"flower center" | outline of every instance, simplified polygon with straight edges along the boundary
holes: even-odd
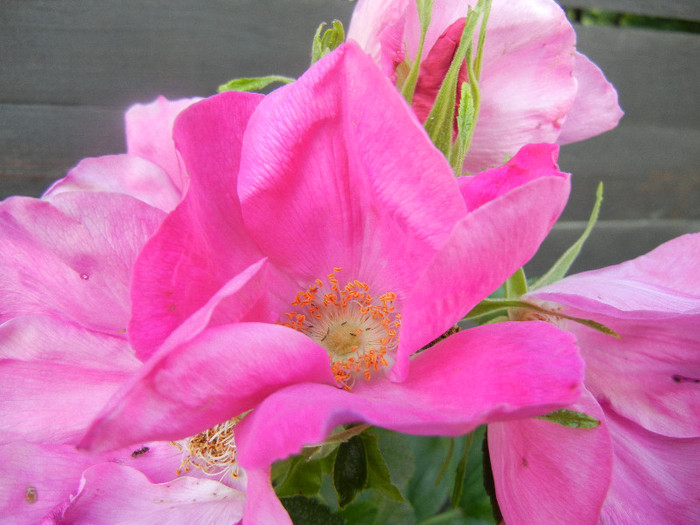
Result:
[[[399,341],[398,335],[401,315],[395,312],[396,293],[387,292],[375,298],[370,293],[370,285],[357,280],[351,281],[341,288],[336,275],[342,268],[335,268],[327,277],[328,284],[318,279],[306,289],[298,292],[291,304],[297,310],[284,314],[281,324],[295,329],[307,335],[326,349],[329,356],[331,369],[338,384],[348,391],[353,386],[356,375],[361,374],[369,381],[372,373],[389,365]]]
[[[219,476],[221,481],[228,476],[235,479],[239,476],[237,461],[236,447],[234,437],[234,428],[241,418],[237,417],[208,429],[201,433],[174,444],[184,455],[180,466],[175,475],[181,475],[190,471],[193,467],[201,470],[206,474],[212,476]]]

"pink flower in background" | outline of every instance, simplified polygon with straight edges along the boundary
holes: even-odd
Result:
[[[265,472],[271,463],[325,438],[336,425],[363,421],[390,429],[421,434],[462,434],[485,422],[540,414],[578,399],[583,370],[572,337],[548,324],[507,323],[462,331],[422,351],[531,257],[565,205],[570,180],[555,167],[556,145],[526,147],[507,166],[477,175],[460,188],[448,165],[397,92],[359,47],[351,42],[319,61],[301,79],[268,95],[255,109],[242,138],[237,123],[254,108],[238,93],[224,93],[189,107],[176,121],[174,137],[191,178],[188,195],[143,250],[136,265],[132,293],[134,312],[129,328],[131,343],[146,366],[116,395],[83,440],[85,446],[96,450],[144,441],[182,439],[226,421],[235,421],[240,464],[249,472],[248,505],[275,497]]]
[[[577,336],[586,364],[586,395],[573,407],[602,421],[597,429],[584,430],[561,427],[545,421],[525,420],[490,425],[488,430],[489,446],[499,505],[507,524],[532,523],[599,523],[607,524],[626,523],[697,523],[700,519],[700,296],[700,282],[697,277],[700,258],[700,233],[676,238],[645,255],[619,265],[575,275],[524,296],[526,300],[558,309],[571,316],[594,319],[615,330],[621,336],[620,340],[564,319],[554,322]]]
[[[176,112],[191,102],[160,99],[150,106],[136,106],[127,113],[129,149],[145,156],[126,155],[87,159],[51,188],[41,200],[16,196],[0,203],[0,424],[0,459],[4,480],[0,485],[0,523],[24,524],[88,522],[94,524],[137,523],[233,523],[240,520],[244,503],[245,473],[225,484],[204,475],[188,457],[195,448],[190,439],[181,442],[182,451],[168,442],[149,442],[101,454],[87,454],[73,446],[119,386],[142,366],[128,343],[126,331],[130,314],[129,288],[134,261],[141,248],[167,215],[158,207],[173,208],[184,187],[176,185],[175,152],[171,138],[169,148],[166,136]],[[176,475],[181,468],[189,467],[188,475]]]
[[[544,142],[565,144],[586,139],[615,127],[622,115],[614,88],[591,61],[576,51],[576,36],[562,9],[552,0],[494,0],[488,22],[480,81],[481,105],[474,136],[463,168],[471,173],[501,164],[525,144]],[[396,67],[405,60],[415,61],[420,35],[420,27],[415,0],[358,0],[348,32],[348,38],[356,40],[391,79],[397,80]],[[447,0],[435,3],[431,23],[426,38],[413,107],[422,122],[426,119],[458,45],[468,7],[476,4],[476,0]],[[464,69],[460,78],[466,80]]]
[[[185,108],[200,99],[195,98],[170,101],[161,96],[152,103],[145,105],[138,104],[131,107],[125,114],[127,153],[84,159],[63,178],[52,185],[45,193],[45,197],[68,191],[78,190],[112,192],[128,194],[165,211],[170,211],[179,203],[187,188],[188,178],[180,161],[172,140],[172,126],[177,115]]]

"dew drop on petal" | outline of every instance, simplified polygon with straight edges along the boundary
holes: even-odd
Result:
[[[82,280],[89,280],[89,275],[86,273],[81,273],[80,276]]]

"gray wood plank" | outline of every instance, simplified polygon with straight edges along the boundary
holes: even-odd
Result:
[[[127,0],[118,2],[70,0],[3,0],[0,4],[0,102],[103,105],[122,106],[135,101],[152,99],[159,93],[173,98],[214,93],[218,85],[235,77],[274,74],[299,76],[309,64],[312,37],[319,23],[337,18],[348,21],[353,4],[345,0],[224,0],[197,2],[190,0]]]
[[[695,21],[700,21],[700,2],[697,0],[566,0],[559,2],[564,6],[578,8],[594,8],[613,12],[634,14]]]
[[[644,254],[665,242],[684,234],[700,232],[700,221],[673,220],[663,221],[600,221],[585,244],[582,251],[572,267],[570,273],[576,273],[617,264]],[[585,226],[582,222],[561,222],[556,225],[535,256],[525,267],[527,276],[539,276],[546,272],[556,260],[581,234]]]
[[[66,171],[82,158],[123,152],[125,148],[123,117],[123,112],[118,109],[68,106],[10,105],[0,104],[0,199],[16,194],[35,196],[40,195],[52,181],[65,175]]]
[[[666,219],[675,218],[700,219],[700,139],[700,129],[629,124],[624,121],[619,127],[607,133],[580,143],[564,146],[559,157],[561,170],[572,173],[572,196],[563,215],[564,220],[584,220],[589,216],[598,182],[603,181],[605,199],[601,213],[601,218],[611,220]]]
[[[330,1],[236,0],[196,4],[189,0],[130,0],[121,3],[35,0],[6,0],[0,4],[0,103],[0,150],[0,198],[13,194],[37,195],[83,157],[123,152],[122,110],[135,101],[148,102],[161,93],[173,97],[210,94],[218,84],[235,76],[281,73],[296,76],[306,68],[309,43],[318,21],[333,19],[341,10],[347,21],[352,5],[344,0]],[[540,274],[578,236],[584,220],[590,211],[597,180],[605,180],[606,195],[601,222],[576,266],[577,271],[619,262],[650,250],[660,242],[698,228],[700,193],[700,130],[697,97],[699,36],[619,28],[579,27],[579,48],[600,64],[618,88],[626,116],[618,129],[588,141],[562,148],[561,168],[573,172],[573,197],[563,217],[531,266]]]
[[[660,126],[691,127],[700,128],[700,103],[698,99],[698,86],[700,82],[700,34],[696,34],[629,28],[582,26],[576,23],[579,50],[600,66],[618,91],[620,104],[626,113],[624,121],[652,123]]]

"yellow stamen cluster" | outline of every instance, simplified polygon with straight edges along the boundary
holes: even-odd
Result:
[[[388,357],[397,346],[401,315],[395,312],[396,294],[390,291],[375,298],[371,295],[369,284],[355,279],[341,288],[336,275],[342,268],[336,268],[327,276],[328,284],[318,279],[306,289],[298,292],[291,304],[298,310],[286,313],[281,324],[303,332],[327,349],[331,364],[331,370],[337,382],[347,390],[351,389],[356,374],[361,374],[369,381],[373,372],[389,365]]]
[[[234,418],[226,422],[217,425],[179,443],[174,444],[184,453],[180,468],[175,473],[179,475],[189,472],[192,467],[199,469],[211,476],[219,476],[222,481],[227,475],[235,479],[239,476],[235,443],[233,430],[240,418]]]

